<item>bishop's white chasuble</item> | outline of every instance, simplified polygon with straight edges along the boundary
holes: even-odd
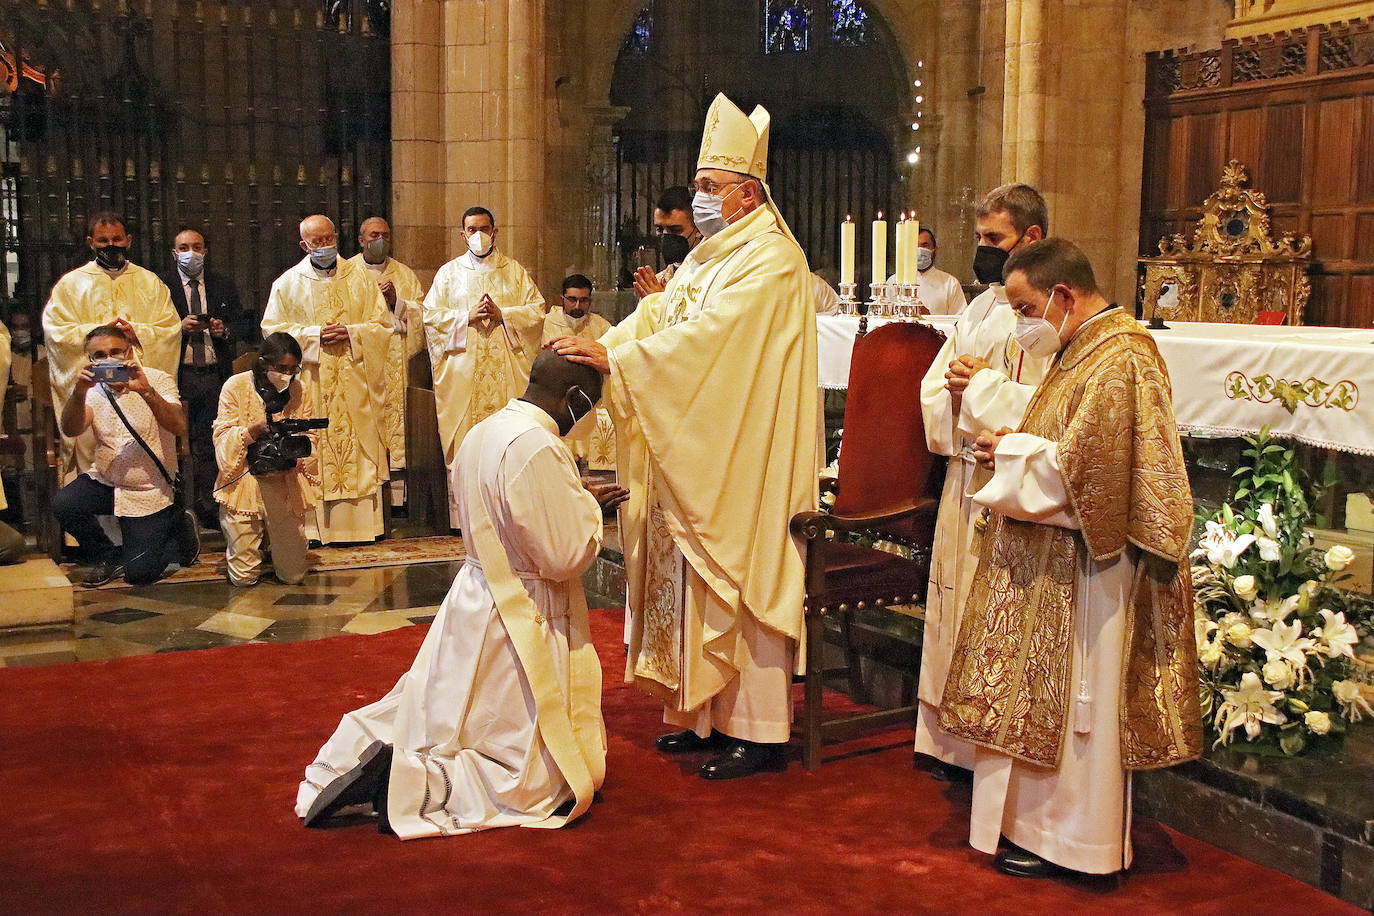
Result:
[[[787,531],[791,516],[816,505],[818,457],[815,317],[812,284],[804,256],[768,209],[759,209],[696,246],[663,293],[645,297],[633,315],[602,337],[612,365],[604,396],[616,424],[619,479],[632,493],[620,514],[632,618],[626,678],[664,701],[666,721],[704,733],[713,729],[748,741],[785,742],[790,732],[790,679],[802,634],[803,548]]]

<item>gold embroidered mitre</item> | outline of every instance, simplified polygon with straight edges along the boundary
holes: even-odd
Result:
[[[767,110],[758,105],[748,117],[721,92],[716,97],[707,113],[697,165],[697,169],[722,169],[752,176],[761,180],[766,179],[770,124],[771,119]]]

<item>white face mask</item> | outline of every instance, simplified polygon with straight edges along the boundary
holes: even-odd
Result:
[[[281,372],[273,370],[267,370],[266,376],[270,384],[279,392],[284,391],[290,384],[293,377],[290,373]]]
[[[1061,348],[1060,331],[1067,319],[1067,310],[1058,329],[1042,317],[1030,317],[1018,313],[1014,334],[1015,340],[1029,356],[1044,359],[1054,356]],[[1054,300],[1055,293],[1052,292],[1046,306],[1046,312]]]
[[[569,416],[572,422],[568,435],[580,434],[584,431],[578,427],[588,417],[592,415],[595,409],[595,405],[590,398],[581,388],[576,388],[576,392],[587,405],[586,411],[580,416],[575,413],[569,400],[568,407]]]
[[[923,248],[917,248],[917,263],[918,271],[923,272],[929,269],[933,264],[934,252],[929,249]]]
[[[723,203],[735,194],[745,184],[741,182],[734,187],[723,199],[699,190],[694,195],[692,204],[693,220],[703,239],[708,238],[728,227],[729,221],[723,216]]]
[[[486,257],[491,251],[493,244],[492,236],[485,232],[479,231],[473,233],[467,237],[467,243],[470,250],[477,257]]]

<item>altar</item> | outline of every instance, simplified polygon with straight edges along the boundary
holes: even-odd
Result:
[[[1362,455],[1374,455],[1374,329],[1264,326],[1175,321],[1167,329],[1151,331],[1168,368],[1173,388],[1175,413],[1181,432],[1213,436],[1243,436],[1268,426],[1274,434],[1316,446]],[[844,389],[847,385],[850,355],[859,323],[858,316],[818,316],[818,382],[823,389]],[[949,335],[957,318],[953,316],[933,316],[925,320]],[[895,319],[870,318],[869,330]]]

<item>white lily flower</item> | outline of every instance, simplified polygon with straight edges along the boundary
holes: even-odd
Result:
[[[1278,531],[1272,503],[1264,503],[1260,508],[1258,514],[1258,519],[1262,529],[1267,536],[1271,539],[1276,539],[1278,536]]]
[[[1255,542],[1255,536],[1251,534],[1237,535],[1222,523],[1210,519],[1206,524],[1206,532],[1199,542],[1199,547],[1194,556],[1206,554],[1209,563],[1229,569],[1233,567],[1239,558],[1249,546]]]
[[[1215,671],[1224,657],[1224,649],[1220,641],[1206,640],[1199,645],[1198,656],[1200,662],[1209,670]]]
[[[1281,558],[1281,547],[1278,541],[1265,536],[1261,536],[1255,540],[1260,552],[1261,559],[1267,562],[1278,562]]]
[[[1218,629],[1218,625],[1213,621],[1206,617],[1201,615],[1195,615],[1195,640],[1200,650],[1204,643],[1209,641],[1210,634]]]
[[[1272,628],[1255,630],[1251,635],[1252,642],[1266,651],[1266,658],[1270,661],[1282,659],[1290,663],[1300,676],[1306,670],[1307,664],[1305,653],[1316,645],[1310,638],[1302,637],[1301,621],[1295,621],[1290,624],[1275,622]]]
[[[1332,694],[1342,707],[1344,717],[1351,722],[1360,721],[1365,713],[1374,717],[1374,711],[1358,683],[1350,680],[1339,680],[1332,683]]]
[[[1324,608],[1320,613],[1324,623],[1319,627],[1314,629],[1312,633],[1322,653],[1331,658],[1343,656],[1354,658],[1353,648],[1359,641],[1359,636],[1354,627],[1347,622],[1343,612],[1337,614]]]
[[[1287,721],[1286,716],[1273,705],[1284,697],[1282,691],[1265,690],[1255,672],[1245,672],[1237,688],[1221,690],[1223,701],[1215,717],[1216,727],[1220,734],[1216,746],[1229,742],[1232,734],[1237,728],[1244,727],[1247,737],[1252,740],[1261,734],[1263,724],[1282,724]]]

